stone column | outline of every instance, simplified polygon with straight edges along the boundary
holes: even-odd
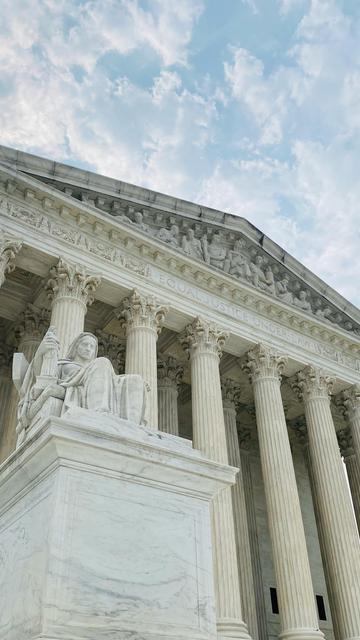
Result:
[[[60,258],[57,264],[50,269],[50,277],[45,288],[52,303],[52,311],[50,324],[55,327],[56,333],[60,343],[60,358],[65,356],[71,343],[77,335],[84,330],[84,321],[87,308],[94,301],[94,293],[97,287],[100,283],[100,276],[90,275],[83,266],[79,265],[71,264]]]
[[[356,384],[343,392],[344,404],[351,431],[353,447],[359,466],[360,466],[360,384]]]
[[[125,373],[125,350],[126,352],[125,338],[119,337],[119,336],[107,333],[101,330],[96,330],[95,334],[98,339],[98,356],[103,357],[107,357],[112,363],[115,373],[121,375]]]
[[[163,321],[168,310],[166,306],[161,305],[153,296],[146,296],[135,290],[123,301],[122,305],[115,312],[116,316],[125,324],[127,338],[125,370],[127,374],[140,374],[149,387],[146,415],[148,426],[156,430],[158,425],[157,371],[157,363],[156,346],[158,334],[160,333]]]
[[[264,345],[258,345],[250,351],[247,367],[253,386],[259,445],[268,517],[279,603],[281,630],[280,638],[297,638],[318,639],[323,637],[319,627],[300,505],[280,389],[281,376],[286,360]]]
[[[12,351],[8,344],[2,343],[0,345],[0,462],[7,457],[5,449],[7,450],[6,435],[5,430],[6,420],[8,413],[8,408],[12,391],[11,366],[11,361]]]
[[[257,619],[258,634],[259,640],[268,640],[266,609],[264,596],[263,581],[256,517],[255,504],[253,491],[250,456],[250,447],[254,445],[251,441],[251,433],[250,429],[244,428],[239,428],[238,424],[238,433],[241,461],[241,467],[245,497],[251,556]]]
[[[240,389],[230,378],[221,380],[222,387],[223,407],[229,464],[240,469],[235,484],[231,489],[233,505],[236,543],[240,587],[243,615],[252,638],[259,638],[257,619],[254,584],[248,526],[242,465],[236,422],[236,408],[240,395]]]
[[[359,537],[351,503],[351,499],[341,458],[330,408],[330,395],[332,380],[319,370],[308,365],[299,375],[295,385],[303,399],[308,432],[310,458],[319,519],[321,523],[323,539],[323,552],[326,557],[326,563],[331,590],[334,609],[341,639],[360,638],[360,548]]]
[[[11,272],[15,269],[15,261],[16,255],[20,250],[22,246],[22,241],[13,237],[0,228],[0,287],[2,286],[5,280],[7,274]]]
[[[49,312],[44,309],[40,309],[31,304],[27,304],[23,313],[22,313],[14,327],[13,335],[16,346],[16,351],[20,352],[24,354],[28,362],[30,363],[49,325]],[[7,407],[6,416],[4,423],[1,451],[1,459],[6,459],[15,448],[16,446],[18,434],[16,429],[17,423],[17,411],[19,398],[18,392],[13,384],[11,384],[11,392]]]
[[[178,387],[182,379],[184,370],[181,364],[173,356],[164,354],[159,354],[157,362],[158,370],[158,420],[159,430],[175,435],[179,436],[178,419]]]
[[[356,520],[359,532],[360,532],[360,468],[354,452],[352,434],[348,427],[337,432],[337,437],[341,455],[345,464],[352,500]]]
[[[197,318],[187,327],[181,341],[189,353],[191,364],[192,396],[193,445],[209,458],[224,464],[228,464],[228,458],[219,369],[221,350],[227,335],[216,326],[203,319]],[[215,498],[212,505],[212,519],[214,572],[218,633],[218,639],[249,638],[246,624],[243,620],[238,573],[231,488],[228,488]]]

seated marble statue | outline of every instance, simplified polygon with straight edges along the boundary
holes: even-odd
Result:
[[[109,359],[105,357],[97,357],[98,343],[96,336],[87,332],[79,333],[70,346],[65,359],[58,359],[59,343],[52,327],[50,328],[40,344],[23,378],[20,390],[19,412],[18,417],[23,429],[27,428],[34,416],[35,405],[39,405],[42,396],[45,400],[50,396],[64,399],[60,415],[64,415],[70,408],[80,408],[106,414],[111,414],[138,424],[144,423],[145,399],[145,384],[140,375],[116,375]]]

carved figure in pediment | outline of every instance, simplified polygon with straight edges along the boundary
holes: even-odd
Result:
[[[170,229],[164,228],[160,229],[157,234],[156,237],[162,241],[177,247],[179,246],[179,225],[173,224]]]
[[[332,313],[332,309],[327,306],[322,309],[320,308],[316,310],[315,315],[318,318],[324,321],[331,322],[332,322],[331,315]]]
[[[272,295],[276,295],[276,286],[275,281],[274,274],[270,266],[268,264],[265,269],[265,282],[261,284],[261,288],[262,288]]]
[[[281,280],[277,280],[275,284],[276,284],[276,294],[278,298],[282,301],[287,303],[292,304],[294,297],[292,292],[288,290],[289,282],[289,278],[286,273]]]
[[[250,267],[252,278],[252,282],[255,287],[259,288],[263,288],[267,284],[265,274],[263,269],[264,261],[263,257],[260,255],[256,255],[254,262],[250,262]]]
[[[294,305],[303,310],[308,312],[312,312],[312,307],[310,302],[308,299],[308,295],[307,291],[303,290],[302,289],[299,293],[299,297],[294,297],[293,302]]]
[[[87,332],[80,333],[71,344],[65,359],[58,359],[59,343],[53,327],[50,327],[39,346],[31,363],[27,363],[23,354],[15,354],[22,357],[18,376],[14,374],[14,382],[19,390],[18,421],[17,432],[22,435],[21,442],[24,438],[25,431],[43,407],[46,401],[56,398],[60,402],[58,415],[63,415],[71,408],[87,409],[100,413],[111,414],[139,424],[143,422],[145,407],[145,384],[139,375],[116,375],[109,359],[104,357],[97,357],[98,341],[95,335]]]
[[[194,230],[190,227],[186,232],[186,233],[182,238],[182,250],[188,255],[195,258],[200,260],[204,260],[204,256],[201,241],[196,238]]]
[[[138,226],[143,232],[147,233],[151,233],[151,229],[150,229],[149,225],[144,222],[144,217],[141,211],[135,211],[134,214],[134,224]]]
[[[219,233],[215,233],[212,237],[211,241],[209,243],[205,234],[204,238],[203,236],[202,243],[203,251],[205,262],[210,265],[219,269],[223,270],[225,262],[227,251],[226,247],[222,243],[222,239]]]
[[[233,250],[228,251],[227,256],[225,261],[224,270],[233,276],[247,280],[251,280],[251,272],[249,264],[249,259],[244,250],[245,243],[241,238],[235,241]]]

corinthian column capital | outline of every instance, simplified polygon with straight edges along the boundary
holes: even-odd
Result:
[[[341,455],[345,459],[351,455],[354,455],[353,442],[352,435],[350,429],[347,427],[336,432],[339,445]]]
[[[48,310],[43,308],[37,308],[32,304],[28,303],[25,308],[14,328],[14,332],[17,343],[19,343],[25,338],[31,338],[40,342],[49,326],[50,320],[50,314]]]
[[[60,258],[57,264],[50,269],[50,277],[45,287],[51,301],[55,301],[61,298],[73,299],[83,303],[85,307],[93,303],[95,290],[99,286],[101,279],[98,275],[89,274],[85,268],[81,265],[68,263],[64,259]]]
[[[16,255],[20,250],[22,246],[22,241],[5,233],[4,231],[0,230],[0,288],[5,280],[6,274],[12,272],[15,268],[15,261]]]
[[[158,335],[161,330],[165,316],[169,310],[167,306],[161,304],[154,296],[141,294],[138,290],[134,289],[130,295],[124,299],[121,306],[115,310],[115,314],[126,326],[127,331],[140,327],[146,327],[155,330]]]
[[[183,376],[184,371],[184,367],[178,362],[176,358],[170,355],[163,354],[159,354],[157,360],[158,382],[158,386],[165,387],[172,387],[177,388],[181,381]]]
[[[124,340],[120,337],[98,329],[95,333],[98,340],[98,356],[107,357],[111,362],[114,368],[117,373],[123,373],[125,369],[125,353],[126,349]]]
[[[330,397],[334,383],[334,379],[327,375],[320,369],[316,368],[311,365],[309,365],[297,374],[296,380],[291,385],[294,390],[298,393],[299,397],[305,401],[310,399],[323,398],[330,400]]]
[[[243,369],[248,372],[251,382],[255,382],[260,379],[276,378],[280,383],[282,374],[287,362],[287,358],[277,353],[267,346],[262,344],[258,344],[248,352],[248,361],[243,365]]]
[[[238,404],[240,399],[241,394],[241,390],[238,384],[234,380],[227,378],[221,377],[221,385],[223,405],[224,409],[226,408],[236,410]]]
[[[220,328],[215,324],[197,316],[193,321],[193,322],[185,327],[184,333],[180,340],[190,357],[202,353],[210,353],[220,358],[222,354],[222,348],[229,334]]]
[[[356,384],[351,387],[343,392],[343,404],[345,408],[346,414],[350,421],[356,417],[360,417],[360,384]]]

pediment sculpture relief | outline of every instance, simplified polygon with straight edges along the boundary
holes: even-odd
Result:
[[[64,416],[72,408],[86,409],[99,413],[112,415],[139,424],[144,424],[146,389],[143,379],[138,375],[117,375],[109,359],[105,357],[97,357],[98,341],[96,336],[87,332],[80,333],[73,341],[65,358],[59,359],[59,342],[53,327],[50,327],[39,346],[31,363],[27,362],[23,354],[15,354],[13,369],[13,380],[19,391],[18,418],[17,428],[18,438],[18,445],[25,439],[26,431],[38,418],[51,414],[46,412],[46,403],[52,415]]]
[[[316,292],[305,286],[303,281],[291,274],[274,259],[259,250],[247,240],[238,234],[234,240],[234,233],[223,230],[219,231],[205,225],[184,226],[184,222],[175,225],[173,216],[170,225],[163,225],[160,229],[155,227],[148,213],[147,223],[144,223],[144,215],[140,212],[134,212],[131,222],[147,233],[159,240],[176,248],[191,257],[201,261],[216,269],[222,271],[235,278],[243,281],[287,304],[292,305],[324,322],[338,326],[359,336],[360,330],[348,317],[329,305],[325,299],[319,297]]]

